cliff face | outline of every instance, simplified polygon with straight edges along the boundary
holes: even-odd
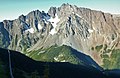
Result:
[[[4,20],[4,21],[0,23],[0,46],[4,48],[8,48],[13,50],[22,51],[31,51],[38,50],[42,48],[46,48],[56,44],[60,46],[64,44],[72,47],[77,50],[81,51],[86,54],[90,55],[99,65],[105,66],[106,64],[104,65],[105,61],[109,62],[108,65],[113,63],[114,59],[113,55],[117,56],[119,52],[115,50],[119,51],[120,45],[120,36],[120,16],[118,15],[113,15],[111,14],[93,10],[85,8],[81,8],[74,5],[64,4],[57,8],[55,7],[51,7],[48,12],[49,13],[45,13],[44,11],[41,12],[38,10],[30,12],[27,16],[22,15],[17,19],[11,21],[9,20]],[[119,64],[116,68],[120,67]],[[115,68],[115,67],[107,67],[110,68]],[[117,52],[115,53],[117,54],[113,54],[113,53]],[[115,59],[118,60],[120,59]]]

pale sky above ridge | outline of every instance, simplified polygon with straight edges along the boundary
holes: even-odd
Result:
[[[62,5],[64,3],[68,3],[72,5],[77,5],[75,6],[89,8],[95,10],[97,10],[109,13],[116,14],[120,14],[120,0],[0,0],[0,21],[7,20],[5,19],[9,20],[13,20],[16,19],[21,15],[23,14],[26,15],[30,12],[34,10],[38,10],[37,9],[41,11],[44,10],[46,13],[50,7],[53,6],[58,7]]]

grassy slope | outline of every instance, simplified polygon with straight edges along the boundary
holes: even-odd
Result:
[[[99,66],[98,65],[91,57],[86,55],[82,53],[77,51],[77,50],[74,49],[69,46],[63,45],[64,46],[59,46],[55,45],[53,46],[52,46],[48,48],[44,49],[40,49],[36,51],[33,51],[26,54],[33,59],[38,61],[49,62],[68,62],[73,64],[88,65],[92,66],[99,69],[103,69]]]
[[[78,64],[81,63],[79,59],[78,61],[78,59],[72,52],[70,48],[71,47],[65,46],[64,45],[59,47],[57,46],[53,46],[49,48],[45,49],[42,49],[35,51],[29,53],[28,56],[34,59],[39,61],[54,62],[63,62],[61,61],[69,62],[74,64]]]
[[[93,47],[90,49],[95,50],[97,51],[95,52],[101,52],[101,49],[103,51],[101,55],[99,56],[101,56],[103,60],[103,64],[102,67],[106,69],[120,69],[120,49],[111,49],[113,48],[109,49],[108,49],[107,45],[102,46],[104,45],[102,45],[98,45],[100,46],[96,46],[94,49]],[[110,55],[108,55],[109,53]],[[111,53],[112,54],[110,54],[110,53]]]

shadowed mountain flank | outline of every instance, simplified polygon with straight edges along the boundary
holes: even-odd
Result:
[[[117,73],[111,70],[112,71],[106,70],[100,70],[92,66],[85,64],[87,65],[77,65],[66,62],[62,63],[58,62],[42,62],[33,60],[30,58],[24,55],[19,52],[14,51],[10,50],[9,49],[10,53],[11,61],[12,70],[14,78],[26,78],[30,77],[31,78],[31,77],[40,78],[47,78],[45,77],[50,78],[82,78],[80,77],[85,78],[119,78],[120,76],[119,77],[119,72],[117,72]],[[6,49],[1,49],[0,47],[0,69],[6,69],[5,71],[1,72],[0,73],[0,75],[1,77],[8,78],[10,77],[9,71],[8,56],[8,50]],[[1,73],[3,73],[7,76],[5,77],[4,77]],[[119,71],[118,69],[117,71]]]

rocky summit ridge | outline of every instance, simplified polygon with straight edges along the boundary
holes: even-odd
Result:
[[[54,45],[59,45],[57,46],[66,45],[70,46],[73,48],[84,53],[85,54],[89,55],[100,65],[106,68],[120,68],[120,65],[112,67],[110,67],[114,65],[111,64],[115,64],[114,61],[118,62],[119,59],[115,59],[114,56],[120,58],[120,56],[118,56],[119,52],[120,44],[120,16],[108,13],[100,12],[102,11],[90,10],[92,9],[78,7],[74,5],[67,4],[63,4],[59,7],[50,7],[50,8],[47,14],[46,12],[37,10],[29,12],[26,16],[24,15],[19,16],[19,18],[14,20],[5,20],[2,22],[0,22],[0,47],[18,51],[22,51],[24,53],[25,51],[29,52],[41,49],[42,48],[47,48]],[[109,67],[105,67],[108,65],[107,64],[111,66]]]

